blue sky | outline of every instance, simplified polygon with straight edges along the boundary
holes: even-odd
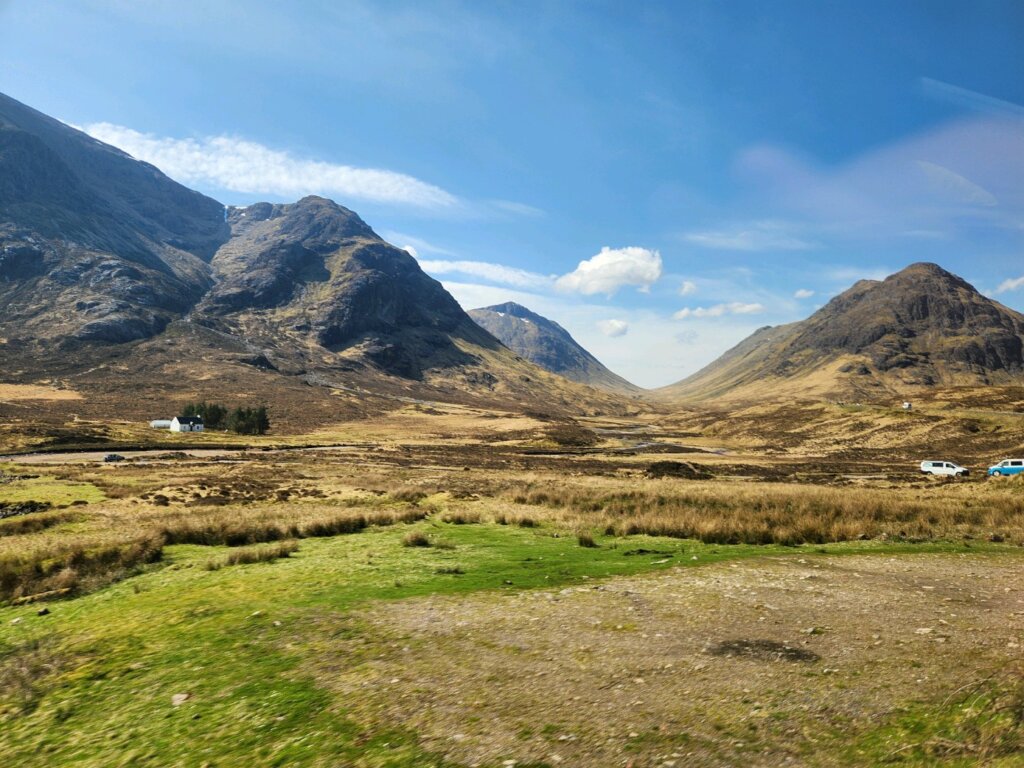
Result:
[[[644,386],[666,385],[695,371],[759,326],[798,320],[859,278],[883,276],[918,260],[936,261],[1014,309],[1024,306],[1024,3],[1007,2],[606,2],[196,2],[0,0],[0,90],[158,165],[170,175],[231,205],[321,193],[354,209],[388,240],[411,250],[466,308],[513,299],[559,322],[614,370]]]

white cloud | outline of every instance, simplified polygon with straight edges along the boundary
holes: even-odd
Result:
[[[439,275],[457,273],[485,279],[494,282],[519,288],[541,288],[548,287],[552,284],[553,278],[517,268],[486,262],[462,260],[422,260],[418,261],[423,270],[432,274]]]
[[[783,223],[772,221],[757,221],[721,230],[694,232],[684,234],[682,239],[706,248],[722,250],[750,251],[783,250],[807,250],[816,247],[813,243],[793,235]]]
[[[597,325],[600,331],[606,336],[614,338],[624,336],[629,330],[629,324],[625,321],[617,319],[598,321]]]
[[[692,281],[688,280],[684,280],[681,285],[678,293],[683,296],[694,295],[698,289],[696,284]]]
[[[587,260],[581,261],[575,270],[559,278],[556,283],[557,287],[563,290],[577,292],[585,295],[604,294],[610,296],[623,286],[636,286],[640,290],[646,292],[662,275],[662,261],[659,251],[634,246],[617,249],[603,247],[600,253]]]
[[[363,168],[295,157],[289,153],[237,137],[221,136],[186,139],[156,136],[109,123],[93,123],[82,129],[92,137],[120,148],[138,159],[151,163],[176,180],[189,185],[207,185],[242,193],[297,197],[309,194],[336,196],[343,200],[354,199],[435,209],[455,207],[459,202],[455,196],[438,187],[408,175],[387,170]]]
[[[794,298],[799,299],[804,299],[809,298],[815,295],[815,292],[812,290],[802,288],[795,291]]]
[[[994,292],[994,293],[999,294],[1007,292],[1015,291],[1024,287],[1024,276],[1016,278],[1008,279],[1002,282]]]
[[[415,247],[407,244],[408,245],[401,246],[401,249],[405,251],[415,258],[418,258],[418,253]]]
[[[687,308],[682,309],[673,314],[673,319],[680,320],[695,318],[699,319],[721,317],[725,315],[745,315],[762,313],[766,309],[761,303],[755,303],[732,302],[714,305],[709,307]]]

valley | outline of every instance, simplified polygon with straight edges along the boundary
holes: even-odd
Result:
[[[173,434],[126,423],[106,423],[105,441],[0,457],[0,506],[34,502],[41,507],[0,520],[0,716],[3,751],[20,765],[162,765],[200,758],[212,765],[280,764],[394,766],[848,764],[930,764],[1014,755],[1022,728],[1003,708],[1019,701],[1015,673],[1024,621],[1019,575],[1024,559],[1020,478],[984,479],[975,464],[965,481],[921,477],[912,461],[941,434],[956,445],[968,417],[990,441],[957,453],[978,456],[1024,442],[1014,411],[954,410],[922,403],[910,416],[893,407],[806,406],[815,424],[798,425],[791,412],[746,414],[747,428],[731,432],[704,412],[580,418],[533,415],[436,402],[412,403],[310,432],[243,438],[220,433]],[[7,426],[4,450],[33,448]],[[788,443],[757,436],[778,435],[779,418],[794,426]],[[67,422],[64,434],[87,434],[89,423]],[[108,465],[101,456],[122,449],[127,460]]]
[[[1024,317],[935,263],[918,261],[879,279],[861,278],[791,323],[762,327],[701,370],[673,385],[644,390],[606,367],[559,323],[510,300],[470,310],[425,269],[462,271],[610,300],[625,285],[647,295],[664,268],[657,250],[609,247],[560,277],[476,262],[423,259],[377,234],[354,210],[315,193],[290,201],[226,205],[176,182],[149,164],[0,93],[0,760],[15,766],[288,766],[376,768],[680,768],[692,766],[1019,765],[1024,746],[1021,645],[1024,641],[1024,477],[987,477],[989,465],[1024,454]],[[542,223],[544,212],[498,199],[474,206],[450,197],[467,219],[512,213]],[[760,313],[763,304],[732,301],[676,310],[678,321]],[[923,475],[921,461],[956,462],[970,469],[962,478]],[[595,324],[609,340],[631,333],[629,322],[605,316]],[[185,417],[198,428],[176,433],[149,422]],[[681,330],[665,347],[679,350],[699,336]],[[393,233],[437,257],[452,252]],[[250,429],[239,422],[257,410],[270,420]],[[700,290],[689,280],[670,290],[682,298]],[[208,406],[237,415],[217,426]]]

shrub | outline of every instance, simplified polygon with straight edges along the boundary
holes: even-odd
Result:
[[[577,539],[579,546],[586,548],[597,548],[598,545],[592,535],[586,532],[582,532],[577,535]]]

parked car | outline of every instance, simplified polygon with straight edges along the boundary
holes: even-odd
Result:
[[[1014,475],[1024,473],[1024,459],[1006,459],[989,468],[987,474],[990,476],[1003,476]]]
[[[103,461],[109,463],[116,462],[125,461],[125,457],[118,454],[112,453],[105,455]]]
[[[927,460],[920,463],[920,471],[925,474],[959,477],[968,475],[970,470],[955,463],[947,461]]]

